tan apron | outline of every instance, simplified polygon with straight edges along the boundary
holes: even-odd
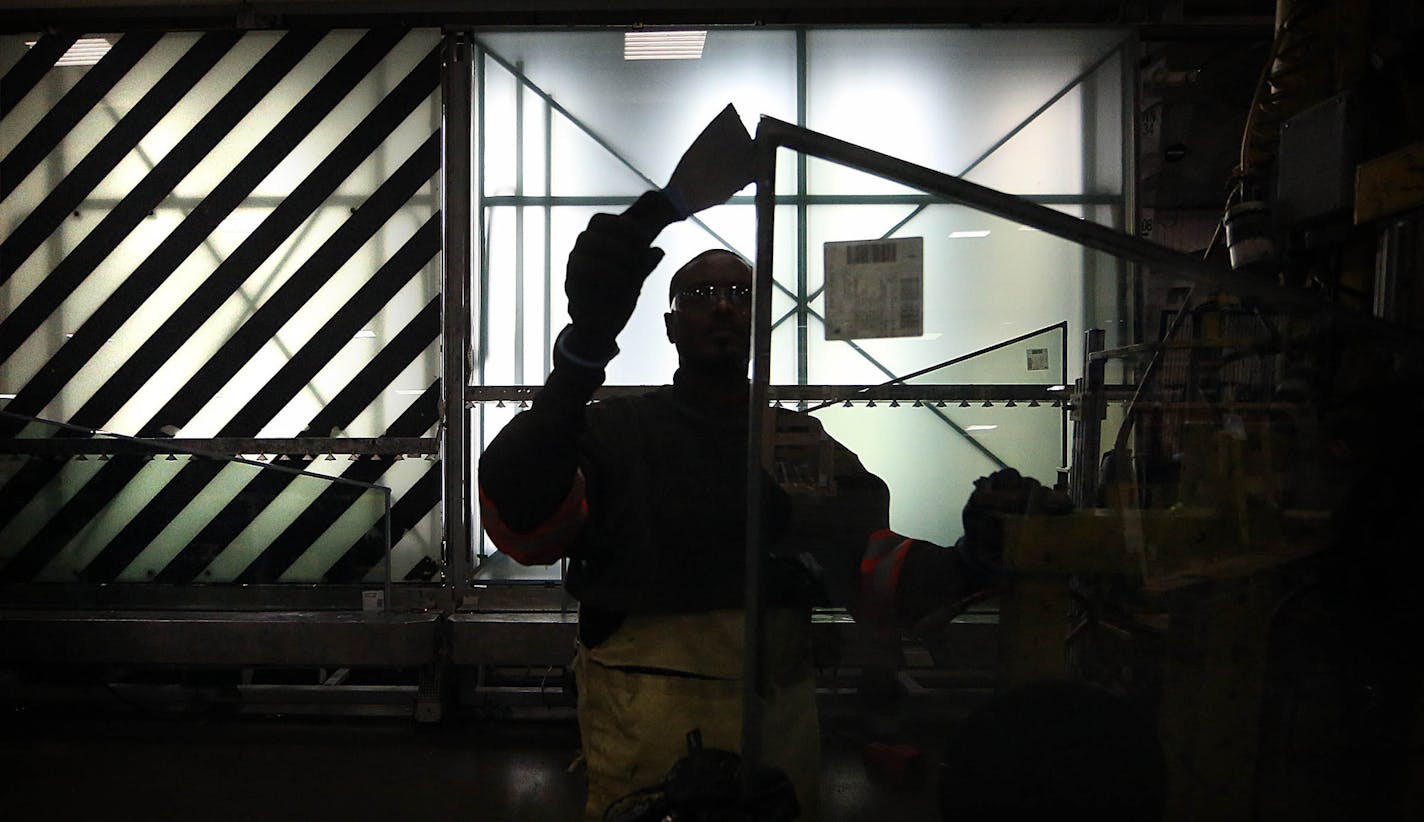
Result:
[[[659,784],[676,761],[686,754],[686,735],[693,729],[700,730],[704,746],[740,752],[744,612],[737,609],[688,614],[629,615],[614,635],[591,651],[579,644],[574,668],[578,684],[578,715],[589,784],[585,822],[598,822],[610,803],[639,789]],[[810,662],[809,611],[785,608],[767,613],[767,667],[771,685],[763,709],[763,762],[786,770],[795,788],[803,822],[816,821],[820,745],[815,700],[815,682]]]

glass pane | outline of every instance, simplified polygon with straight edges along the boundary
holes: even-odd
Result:
[[[396,36],[344,29],[316,37],[269,31],[243,33],[226,48],[220,35],[165,33],[70,129],[61,134],[34,133],[74,78],[106,65],[56,67],[0,122],[0,145],[28,144],[43,155],[0,205],[0,234],[7,242],[0,310],[12,348],[0,355],[0,392],[19,396],[26,414],[81,422],[115,431],[150,434],[167,425],[187,437],[208,437],[227,429],[233,413],[270,390],[270,378],[315,342],[323,360],[303,369],[302,391],[247,436],[294,436],[437,295],[439,282],[436,192],[440,119],[437,65],[429,59],[439,34],[428,30]],[[393,411],[379,400],[343,427],[381,434]],[[348,304],[387,264],[404,287],[368,291],[354,314]],[[32,387],[42,367],[53,369],[58,386]],[[177,399],[190,410],[160,420],[153,416]],[[438,376],[435,359],[425,358],[421,386]],[[243,366],[204,370],[220,354]],[[419,248],[392,264],[392,257],[414,241]],[[338,316],[367,318],[348,330]],[[194,59],[216,51],[211,69]],[[123,386],[107,384],[125,366]],[[5,38],[8,49],[22,45],[22,38]]]
[[[53,66],[0,121],[7,168],[26,166],[0,204],[0,326],[0,406],[15,413],[152,438],[176,437],[205,452],[221,437],[225,456],[141,459],[132,453],[65,452],[51,465],[26,459],[9,486],[24,489],[0,511],[8,551],[43,542],[22,564],[38,581],[347,582],[385,579],[385,536],[367,532],[385,513],[371,514],[375,483],[390,484],[405,502],[392,526],[396,576],[421,578],[440,556],[431,516],[438,516],[439,483],[429,482],[433,463],[297,454],[277,462],[300,475],[228,457],[252,438],[302,438],[310,448],[345,451],[342,438],[419,437],[437,424],[434,396],[416,403],[440,378],[438,339],[441,235],[438,204],[441,117],[438,30],[174,32],[105,37],[114,49],[93,65]],[[25,54],[27,37],[0,37],[0,60],[10,67]],[[69,110],[78,118],[70,128],[50,129],[46,117]],[[66,98],[82,76],[103,96]]]
[[[796,51],[793,31],[709,30],[700,60],[624,60],[622,31],[546,33],[485,33],[478,40],[488,51],[484,84],[485,138],[487,142],[485,194],[492,195],[514,193],[522,170],[524,193],[535,192],[547,151],[552,158],[552,193],[561,196],[636,196],[648,187],[639,174],[662,185],[695,135],[728,103],[734,103],[750,131],[763,114],[794,122],[796,115]],[[552,113],[551,144],[545,147],[541,111],[527,106],[522,120],[516,116],[521,92],[527,101],[543,92],[567,111]],[[523,166],[516,162],[521,130],[523,139]],[[518,74],[528,82],[523,92],[518,91]]]
[[[1118,267],[1102,268],[1112,261],[1085,254],[1081,246],[966,207],[939,204],[926,207],[894,233],[895,237],[923,237],[924,246],[924,333],[920,338],[858,341],[858,345],[896,375],[1066,321],[1069,325],[1067,360],[1073,373],[1081,361],[1081,335],[1092,319],[1085,314],[1085,291],[1090,280],[1112,290]],[[808,284],[815,295],[824,283],[824,244],[828,242],[878,239],[880,226],[891,227],[916,209],[908,206],[812,206],[808,220]],[[811,382],[879,382],[884,374],[843,342],[826,339],[823,326],[810,336]],[[996,382],[970,371],[960,370],[959,381]],[[821,293],[810,302],[811,308],[824,316],[825,298]]]
[[[344,467],[347,459],[314,459],[309,455],[222,457],[152,440],[139,440],[0,413],[0,418],[19,433],[1,442],[0,485],[7,503],[0,527],[0,577],[7,582],[60,583],[204,583],[229,584],[381,582],[390,570],[390,489],[329,475]],[[406,569],[416,564],[421,556],[408,556],[398,563]]]
[[[660,184],[699,127],[730,99],[751,128],[758,113],[796,121],[798,72],[803,70],[811,127],[938,168],[958,171],[1018,127],[1017,133],[975,169],[976,180],[1022,192],[1119,194],[1121,148],[1121,69],[1114,51],[1121,34],[1106,31],[993,33],[883,30],[807,31],[805,65],[798,66],[795,32],[710,31],[701,61],[623,61],[621,32],[483,33],[484,75],[479,84],[488,268],[478,382],[487,385],[539,385],[546,375],[552,339],[567,321],[562,285],[564,262],[577,234],[596,211],[617,211],[649,186],[640,174]],[[809,193],[822,198],[805,207],[804,240],[799,223],[797,157],[782,151],[777,159],[778,206],[775,225],[773,383],[870,384],[1043,328],[1071,322],[1066,348],[1061,331],[1050,335],[1051,378],[1024,374],[1022,349],[1012,352],[1016,370],[985,355],[928,378],[963,383],[1058,383],[1065,361],[1078,368],[1083,323],[1118,320],[1119,269],[1058,240],[927,198],[899,184],[810,158]],[[872,239],[894,229],[894,236],[924,236],[937,267],[926,272],[925,333],[915,340],[825,341],[822,245],[832,239]],[[1031,462],[1047,483],[1062,462],[1061,411],[1035,408],[967,435],[953,426],[986,425],[979,410],[914,409],[926,421],[915,431],[953,455],[952,488],[891,466],[886,470],[913,501],[896,505],[896,520],[947,537],[959,529],[957,516],[913,514],[927,496],[951,497],[996,464],[984,450]],[[656,242],[668,255],[651,276],[608,371],[609,385],[656,385],[668,381],[677,364],[674,349],[662,342],[667,280],[680,263],[707,247],[724,245],[754,257],[755,218],[749,205],[727,205],[665,230]],[[835,408],[817,412],[888,467],[906,442],[880,442],[863,411]],[[480,573],[490,579],[554,579],[557,569],[522,569],[495,558]],[[518,408],[486,402],[476,412],[487,443]],[[1111,209],[1069,203],[1063,210],[1115,222]],[[916,93],[930,82],[954,90],[925,101]],[[1051,164],[1034,156],[1063,157],[1065,139],[1085,152]],[[955,232],[990,231],[974,240],[950,239]],[[1029,116],[1057,94],[1060,99],[1036,117]]]
[[[975,182],[1012,193],[1072,193],[1120,190],[1121,105],[1121,67],[1113,56],[1124,35],[1112,30],[1045,31],[929,30],[813,30],[807,34],[808,128],[949,174],[961,174],[1028,119],[1031,123],[968,175]],[[817,194],[868,193],[854,173],[826,163],[812,163],[810,189]],[[1090,81],[1066,94],[1036,118],[1032,115],[1106,56],[1110,58],[1091,73]],[[882,179],[870,191],[886,194],[905,191],[901,185]]]
[[[1378,616],[1416,620],[1411,574],[1388,581],[1418,548],[1408,502],[1417,499],[1419,482],[1399,479],[1400,455],[1418,450],[1403,421],[1418,417],[1418,339],[1402,327],[1365,319],[1347,300],[1300,309],[1299,289],[1244,297],[1223,289],[1179,290],[1157,317],[1142,317],[1148,343],[1127,347],[1127,267],[1108,257],[951,207],[931,206],[895,238],[923,233],[926,337],[941,317],[980,334],[1049,305],[1067,307],[1063,328],[1025,336],[953,365],[928,368],[872,405],[859,390],[814,413],[892,487],[891,528],[945,547],[960,534],[954,522],[972,491],[966,480],[1005,464],[1043,479],[1068,462],[1063,409],[996,401],[985,381],[1022,383],[1024,388],[1082,378],[1069,395],[1074,410],[1071,485],[1075,507],[1039,508],[1033,495],[980,495],[1003,538],[979,541],[1001,565],[980,593],[993,603],[968,619],[948,620],[970,600],[939,601],[940,616],[915,624],[917,637],[938,663],[941,642],[976,618],[993,618],[999,655],[994,683],[1008,695],[970,740],[971,725],[960,726],[965,767],[1033,701],[1046,712],[1024,729],[1036,738],[1058,718],[1094,703],[1163,767],[1140,775],[1142,788],[1183,818],[1217,817],[1263,803],[1307,807],[1351,805],[1381,784],[1375,775],[1334,777],[1297,800],[1303,759],[1344,757],[1356,739],[1379,748],[1381,765],[1398,757],[1386,743],[1398,723],[1343,730],[1337,718],[1386,692],[1401,705],[1417,704],[1417,676],[1396,665],[1397,642],[1368,643]],[[927,339],[902,337],[828,341],[813,350],[813,376],[895,374],[914,367]],[[808,228],[818,243],[870,238],[864,254],[841,253],[846,266],[890,264],[898,247],[862,227],[884,225],[883,212],[857,219],[859,205],[813,209]],[[979,387],[987,393],[954,405],[904,403],[937,390]],[[1101,328],[1107,341],[1086,361],[1067,343],[1088,328]],[[887,632],[888,667],[912,667],[901,635]],[[1266,780],[1218,756],[1245,744]],[[1112,205],[1079,205],[1080,215],[1100,223],[1121,226]],[[886,275],[894,289],[864,288],[866,305],[879,305],[902,284]],[[1032,683],[1064,679],[1093,685],[1044,691]],[[931,272],[953,287],[937,297]],[[948,556],[958,559],[976,548],[973,539]],[[901,579],[895,595],[926,583]],[[1388,782],[1392,806],[1404,784]],[[972,286],[988,273],[992,288]]]
[[[563,285],[565,264],[576,239],[594,213],[618,209],[569,206],[525,208],[522,222],[516,208],[496,206],[487,210],[488,241],[485,258],[488,266],[484,331],[476,336],[484,341],[476,383],[486,385],[540,385],[547,374],[552,341],[569,321]],[[638,306],[620,338],[621,353],[608,367],[608,384],[649,385],[665,383],[676,368],[675,350],[666,343],[663,316],[668,309],[667,292],[672,275],[682,264],[706,249],[729,247],[750,260],[755,257],[755,219],[752,205],[723,205],[699,213],[697,221],[684,221],[662,231],[655,243],[666,255],[646,280]],[[787,291],[794,292],[796,279],[795,251],[796,209],[779,208],[776,277],[783,286],[780,307],[789,308]],[[542,231],[546,215],[550,229],[546,253]]]
[[[852,393],[816,412],[828,430],[891,487],[891,529],[947,546],[962,534],[959,512],[975,478],[1009,465],[1052,486],[1065,459],[1064,411],[1054,406],[1049,387],[1066,383],[1075,352],[1069,342],[1082,334],[1083,255],[1079,246],[964,207],[939,204],[926,207],[879,205],[820,205],[808,208],[807,257],[812,316],[807,336],[807,381],[811,385],[853,386],[903,382],[912,390],[901,399],[866,402]],[[905,296],[922,314],[922,333],[912,336],[828,339],[825,285],[828,264],[843,276],[867,277],[867,288],[881,270],[846,264],[844,247],[833,244],[859,240],[880,248],[883,230],[904,222],[892,237],[919,239],[923,252],[919,293]],[[978,388],[975,401],[942,401],[949,388]],[[1029,391],[1035,399],[1007,403]],[[785,373],[785,367],[773,361],[773,373]],[[867,290],[862,300],[880,299]]]

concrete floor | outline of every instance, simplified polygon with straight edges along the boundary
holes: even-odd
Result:
[[[579,819],[583,775],[571,767],[578,747],[577,729],[570,721],[453,721],[437,726],[421,726],[408,719],[85,715],[27,708],[0,717],[0,818],[17,822],[75,820],[218,822],[225,820],[488,820],[492,822],[572,822]],[[859,735],[830,721],[825,737],[822,822],[937,820],[931,773],[917,788],[902,787],[866,775]],[[915,740],[928,750],[932,742]]]

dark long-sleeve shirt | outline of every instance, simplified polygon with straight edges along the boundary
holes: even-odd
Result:
[[[601,372],[560,363],[530,409],[516,416],[487,448],[479,466],[484,525],[500,549],[527,565],[571,559],[567,587],[589,612],[681,612],[741,606],[743,599],[745,532],[746,409],[718,410],[700,403],[680,381],[645,395],[586,404],[603,377]],[[766,505],[768,603],[776,605],[840,604],[884,621],[906,621],[967,593],[954,553],[886,531],[889,495],[885,485],[808,415],[777,411],[778,441]]]

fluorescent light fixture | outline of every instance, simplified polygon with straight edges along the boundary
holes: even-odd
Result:
[[[55,64],[57,66],[88,66],[96,64],[111,48],[110,42],[103,38],[80,38],[65,52]],[[32,48],[37,41],[25,41],[27,48]]]
[[[1048,391],[1062,391],[1067,390],[1067,385],[1054,385],[1047,388]]]
[[[970,425],[965,428],[966,432],[988,431],[997,429],[998,425],[975,424],[977,425]]]
[[[372,339],[376,338],[377,334],[373,329],[367,328],[359,331],[354,335],[354,338],[359,339],[365,338]]]
[[[658,60],[701,59],[707,31],[674,31],[628,32],[624,33],[624,60]]]
[[[0,400],[12,400],[16,398],[16,394],[10,393],[0,393]]]
[[[991,234],[991,230],[961,230],[957,231],[952,231],[949,236],[950,239],[962,239],[987,237]]]

